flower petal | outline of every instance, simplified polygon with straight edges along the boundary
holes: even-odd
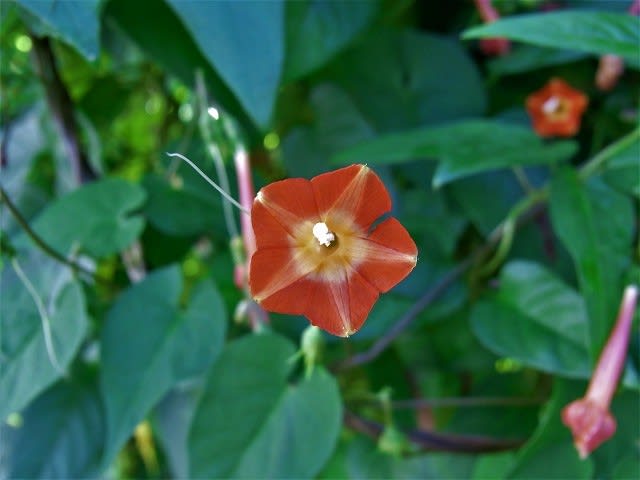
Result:
[[[367,238],[360,239],[353,247],[359,250],[359,256],[364,259],[355,268],[365,279],[383,293],[388,291],[407,276],[415,267],[417,260],[417,247],[407,231],[396,218],[389,218],[379,224]]]
[[[291,244],[293,240],[293,236],[262,202],[258,201],[254,201],[251,212],[252,227],[255,235],[257,248],[284,247]]]
[[[375,220],[385,213],[391,210],[391,201],[388,192],[379,177],[369,168],[365,165],[354,165],[314,177],[311,181],[319,212],[323,219],[333,212],[350,213],[356,224],[366,231]]]
[[[283,248],[264,248],[257,251],[251,256],[249,276],[249,285],[252,297],[260,304],[268,308],[264,303],[268,298],[289,286],[309,273],[311,269],[308,262],[301,262],[298,257],[301,253],[294,249],[285,247]],[[282,313],[296,313],[292,311],[286,311],[277,310]]]
[[[307,277],[303,277],[296,280],[288,286],[274,293],[265,299],[260,303],[262,307],[270,311],[280,313],[302,315],[308,307],[312,303],[318,287],[320,283]]]
[[[352,270],[349,274],[345,271],[340,281],[324,282],[317,282],[315,294],[309,297],[309,302],[304,312],[311,323],[334,335],[346,337],[354,333],[361,327],[379,295],[377,289],[368,282],[357,272]]]
[[[283,228],[283,229],[291,234],[300,223],[310,221],[314,222],[319,221],[318,210],[310,182],[305,179],[298,178],[279,181],[270,184],[260,190],[255,199],[251,214],[253,227],[257,237],[259,237],[258,230],[262,227],[262,223],[273,223],[263,216],[264,210],[255,207],[259,204],[262,205]],[[262,245],[258,239],[258,246]]]

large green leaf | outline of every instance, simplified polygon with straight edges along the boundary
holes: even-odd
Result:
[[[182,283],[180,269],[174,266],[154,272],[122,294],[110,310],[101,338],[103,369],[101,384],[105,403],[107,423],[107,443],[103,460],[108,463],[135,426],[176,382],[201,374],[217,356],[222,347],[226,328],[226,316],[223,302],[214,286],[208,282],[199,283],[193,290],[187,307],[181,308]]]
[[[593,466],[591,459],[581,460],[574,447],[569,429],[562,424],[560,416],[563,407],[584,393],[584,385],[580,382],[570,382],[556,379],[553,389],[553,393],[542,414],[538,428],[532,437],[518,453],[506,477],[510,479],[535,478],[558,478],[585,479],[592,478]]]
[[[172,0],[167,0],[169,4],[182,20],[185,26],[206,58],[235,94],[257,125],[266,129],[271,119],[280,81],[281,73],[284,62],[285,43],[284,20],[284,2],[277,0],[247,4],[242,2],[203,2]]]
[[[0,429],[0,447],[4,452],[6,463],[2,472],[10,478],[48,479],[89,478],[97,477],[99,473],[97,466],[103,446],[104,436],[104,418],[95,375],[89,378],[75,377],[71,380],[60,381],[40,395],[22,414],[20,424],[14,427],[5,426]]]
[[[480,75],[471,59],[459,43],[443,37],[408,30],[398,31],[378,29],[341,54],[329,65],[328,78],[346,90],[369,123],[382,133],[429,124],[445,123],[458,119],[478,116],[484,114],[486,98]]]
[[[365,438],[358,438],[351,443],[347,458],[347,465],[350,477],[354,480],[364,480],[373,478],[414,479],[437,480],[455,480],[463,478],[470,478],[475,460],[474,456],[465,454],[432,453],[412,456],[407,458],[397,458],[379,451],[375,443]]]
[[[250,129],[249,133],[254,134],[253,123],[243,107],[229,87],[209,63],[188,31],[165,1],[143,2],[124,0],[109,0],[105,6],[104,12],[105,22],[115,25],[115,31],[124,33],[123,38],[115,40],[125,43],[132,41],[152,60],[156,62],[187,85],[195,85],[195,71],[202,72],[211,98],[217,102],[239,119],[243,125]],[[140,22],[140,18],[149,18],[153,21]],[[115,57],[121,52],[115,52]]]
[[[439,163],[433,178],[433,185],[437,187],[454,180],[480,172],[513,166],[551,164],[567,159],[576,152],[576,143],[569,141],[555,142],[550,144],[544,142],[528,128],[487,120],[472,120],[438,127],[422,128],[395,134],[385,135],[350,148],[333,157],[332,161],[337,164],[346,164],[364,162],[376,165],[401,163],[416,158],[437,158]]]
[[[634,216],[631,199],[615,191],[598,181],[582,182],[573,170],[566,169],[558,172],[553,178],[551,192],[551,218],[554,230],[573,258],[578,276],[581,290],[584,297],[589,315],[589,321],[587,325],[588,345],[593,359],[597,358],[613,324],[622,295],[622,276],[629,263],[629,252],[633,234]]]
[[[463,33],[463,39],[498,37],[503,37],[537,45],[562,49],[571,49],[600,55],[607,54],[614,54],[624,58],[633,65],[639,66],[638,47],[640,43],[640,30],[637,17],[627,14],[589,11],[563,11],[510,17],[470,29]]]
[[[588,54],[569,50],[560,50],[551,48],[547,48],[524,44],[515,46],[508,55],[500,56],[488,62],[488,69],[492,75],[504,75],[517,74],[566,63],[573,62],[585,58]]]
[[[574,377],[588,377],[590,373],[590,363],[587,342],[587,320],[583,299],[575,292],[552,274],[537,264],[520,261],[515,261],[506,265],[501,273],[498,292],[489,299],[478,302],[472,312],[471,319],[473,330],[481,342],[497,354],[517,359],[524,364],[549,372]]]
[[[342,421],[340,397],[335,380],[323,369],[317,367],[312,376],[292,386],[287,383],[294,347],[285,338],[269,334],[242,338],[229,344],[209,373],[208,382],[192,422],[189,437],[190,475],[199,478],[311,478],[319,472],[335,446]]]
[[[100,23],[99,19],[101,0],[66,0],[62,1],[52,0],[16,0],[19,4],[38,19],[41,24],[32,26],[37,27],[38,34],[48,34],[69,44],[88,59],[93,60],[97,58],[99,51]]]
[[[12,412],[20,411],[38,394],[62,375],[52,362],[47,350],[42,320],[33,298],[10,264],[6,263],[3,267],[0,281],[2,296],[0,311],[0,419],[4,419]],[[88,325],[84,295],[79,283],[72,279],[68,268],[47,257],[38,250],[33,249],[17,256],[20,267],[39,296],[48,314],[54,358],[62,369],[66,370],[85,336]]]
[[[108,178],[87,185],[58,199],[39,216],[34,223],[33,227],[40,237],[46,239],[48,244],[64,255],[79,250],[97,258],[101,258],[118,252],[130,245],[142,231],[145,222],[139,216],[131,215],[133,211],[141,206],[145,198],[145,192],[140,186],[117,178]]]
[[[176,236],[190,236],[205,233],[217,233],[224,232],[225,228],[220,195],[198,177],[193,181],[188,171],[182,184],[178,186],[174,186],[166,179],[156,174],[147,175],[142,183],[149,197],[144,206],[144,214],[152,225],[165,234]]]
[[[351,41],[367,24],[372,18],[378,6],[378,1],[356,2],[329,2],[322,0],[305,0],[286,3],[287,52],[284,73],[285,79],[290,80],[300,77],[320,67],[335,55]]]
[[[327,171],[330,167],[328,160],[330,156],[343,149],[370,138],[374,135],[374,131],[345,92],[333,85],[325,84],[319,84],[311,93],[309,101],[314,113],[314,120],[309,126],[299,127],[292,130],[283,141],[282,149],[284,162],[290,176],[311,177]]]

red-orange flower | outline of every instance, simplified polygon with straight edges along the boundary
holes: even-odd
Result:
[[[581,91],[574,89],[561,79],[553,78],[544,87],[528,96],[526,102],[526,108],[532,120],[534,130],[542,137],[558,136],[563,137],[570,137],[577,133],[580,127],[581,118],[588,105],[588,99]]]
[[[388,291],[408,275],[417,263],[417,248],[407,231],[395,218],[387,218],[374,227],[374,223],[392,208],[388,192],[377,175],[365,165],[353,165],[309,179],[294,178],[276,182],[261,189],[254,201],[250,215],[258,247],[250,262],[249,283],[252,296],[265,309],[280,313],[305,315],[313,324],[337,336],[349,336],[361,327],[380,293]]]

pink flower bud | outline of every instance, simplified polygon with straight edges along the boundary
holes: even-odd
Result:
[[[601,354],[584,398],[576,400],[565,407],[562,412],[562,422],[571,429],[574,439],[574,443],[581,458],[585,458],[602,443],[610,438],[616,432],[616,421],[608,410],[619,380],[625,360],[630,332],[638,294],[638,289],[634,286],[628,286],[625,290],[616,324]]]

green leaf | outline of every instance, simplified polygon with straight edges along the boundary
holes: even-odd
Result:
[[[635,66],[639,66],[638,49],[640,42],[640,31],[637,17],[628,14],[588,11],[563,11],[510,17],[467,30],[462,35],[463,39],[502,37],[537,45],[562,49],[570,49],[599,55],[612,54],[620,56]]]
[[[329,2],[321,0],[306,0],[286,3],[287,52],[284,71],[284,78],[290,81],[316,70],[337,54],[341,50],[363,29],[372,18],[378,7],[378,1],[342,3],[344,2]]]
[[[84,186],[58,199],[41,214],[33,224],[33,228],[41,238],[45,238],[48,244],[62,254],[78,251],[85,252],[96,258],[101,258],[118,252],[129,246],[140,234],[144,226],[144,220],[136,215],[131,215],[133,211],[141,206],[145,198],[144,190],[135,184],[117,178],[108,178]]]
[[[89,478],[98,477],[97,463],[103,447],[104,435],[104,424],[103,411],[95,377],[93,378],[73,378],[71,382],[67,380],[58,382],[37,398],[21,415],[21,424],[16,427],[5,426],[0,429],[0,446],[4,453],[6,462],[2,472],[10,478],[41,478],[45,479],[60,478]]]
[[[119,40],[124,43],[131,41],[145,53],[148,58],[156,62],[170,74],[174,75],[187,85],[195,85],[195,71],[202,71],[209,95],[235,116],[253,134],[253,123],[243,107],[229,87],[212,67],[203,54],[187,29],[165,1],[147,2],[132,2],[128,0],[110,0],[106,3],[104,12],[105,22],[114,25],[116,30],[122,32],[124,38]],[[153,21],[141,22],[140,18],[152,18]],[[116,50],[114,56],[119,55]]]
[[[89,60],[95,60],[99,53],[100,21],[100,12],[101,0],[66,0],[62,1],[52,0],[16,0],[20,5],[39,20],[42,24],[36,26],[39,34],[50,35],[72,46],[80,53]]]
[[[386,132],[415,127],[427,124],[435,124],[482,115],[486,106],[486,96],[481,77],[474,63],[459,43],[448,38],[407,30],[398,31],[378,29],[340,55],[330,65],[327,74],[329,80],[336,83],[350,95],[360,112],[377,131]]]
[[[0,313],[0,419],[5,419],[10,413],[20,411],[37,395],[61,376],[48,355],[42,321],[34,300],[23,283],[17,276],[11,265],[5,263],[0,279],[2,298]],[[73,280],[68,269],[36,250],[30,250],[25,254],[19,254],[17,258],[20,266],[38,294],[49,316],[53,350],[60,367],[66,370],[85,336],[88,325],[85,300],[81,286]]]
[[[478,302],[473,309],[471,316],[472,327],[479,340],[493,352],[518,360],[524,364],[541,370],[566,376],[587,378],[590,374],[590,365],[586,334],[587,321],[584,303],[580,296],[552,274],[537,264],[513,260],[502,269],[498,292],[489,299]]]
[[[512,479],[533,478],[556,478],[587,479],[592,478],[593,466],[591,459],[581,460],[574,447],[569,429],[562,424],[560,416],[562,408],[583,394],[585,388],[583,382],[572,382],[555,379],[553,393],[542,414],[538,428],[532,437],[518,453],[515,461],[506,478]]]
[[[284,3],[280,0],[274,0],[267,2],[255,2],[248,8],[246,4],[235,2],[188,2],[177,0],[168,0],[168,3],[179,17],[206,58],[234,93],[257,125],[265,129],[269,126],[280,82],[281,71],[283,66],[285,46],[284,35]]]
[[[348,95],[342,90],[333,85],[325,84],[319,84],[311,93],[309,101],[314,113],[314,121],[308,126],[295,128],[285,137],[282,147],[284,163],[290,175],[308,178],[327,171],[331,167],[327,161],[330,156],[343,149],[370,138],[374,135],[373,129],[362,116]]]
[[[633,236],[634,215],[631,199],[615,191],[598,181],[582,183],[574,171],[568,169],[557,172],[552,181],[550,206],[553,228],[573,259],[578,276],[581,291],[585,299],[589,318],[587,329],[589,349],[593,360],[597,358],[613,324],[622,294],[622,276],[629,263],[629,251]]]
[[[488,64],[489,71],[493,75],[505,75],[516,74],[533,71],[542,68],[574,62],[586,58],[586,54],[569,50],[560,50],[552,48],[545,48],[532,45],[517,45],[510,51],[508,55],[501,56],[491,60]]]
[[[332,163],[343,164],[363,162],[375,165],[400,163],[419,158],[435,158],[440,161],[433,178],[433,187],[438,187],[454,180],[485,171],[514,166],[546,164],[553,164],[567,159],[576,152],[576,144],[571,141],[545,143],[528,128],[485,120],[472,120],[438,127],[421,128],[400,133],[382,136],[355,146],[340,153],[332,158]]]
[[[219,194],[207,185],[205,189],[192,184],[190,175],[186,175],[180,187],[175,187],[160,175],[150,174],[145,177],[143,185],[148,194],[148,198],[144,206],[144,215],[152,225],[165,234],[176,236],[190,236],[205,233],[217,233],[225,231],[222,208]],[[199,184],[205,183],[198,177],[194,180]]]
[[[229,344],[209,374],[208,381],[193,420],[189,437],[190,473],[193,477],[254,478],[311,478],[318,473],[335,447],[342,422],[340,397],[335,380],[324,370],[317,366],[312,376],[294,385],[286,384],[292,364],[290,360],[294,353],[294,346],[282,337],[269,334],[245,337]]]
[[[350,478],[354,480],[375,478],[414,479],[436,480],[440,479],[453,480],[470,477],[475,459],[472,455],[460,455],[444,453],[432,453],[403,458],[397,458],[381,453],[370,439],[364,438],[356,438],[350,445],[347,461]]]
[[[208,282],[199,283],[193,289],[189,303],[185,308],[181,308],[182,281],[179,268],[174,266],[153,272],[141,282],[131,287],[119,297],[108,314],[101,340],[103,368],[101,382],[105,403],[107,423],[107,444],[103,461],[108,463],[136,425],[169,389],[177,382],[199,375],[210,365],[222,348],[226,327],[226,316],[223,302],[214,286]]]

